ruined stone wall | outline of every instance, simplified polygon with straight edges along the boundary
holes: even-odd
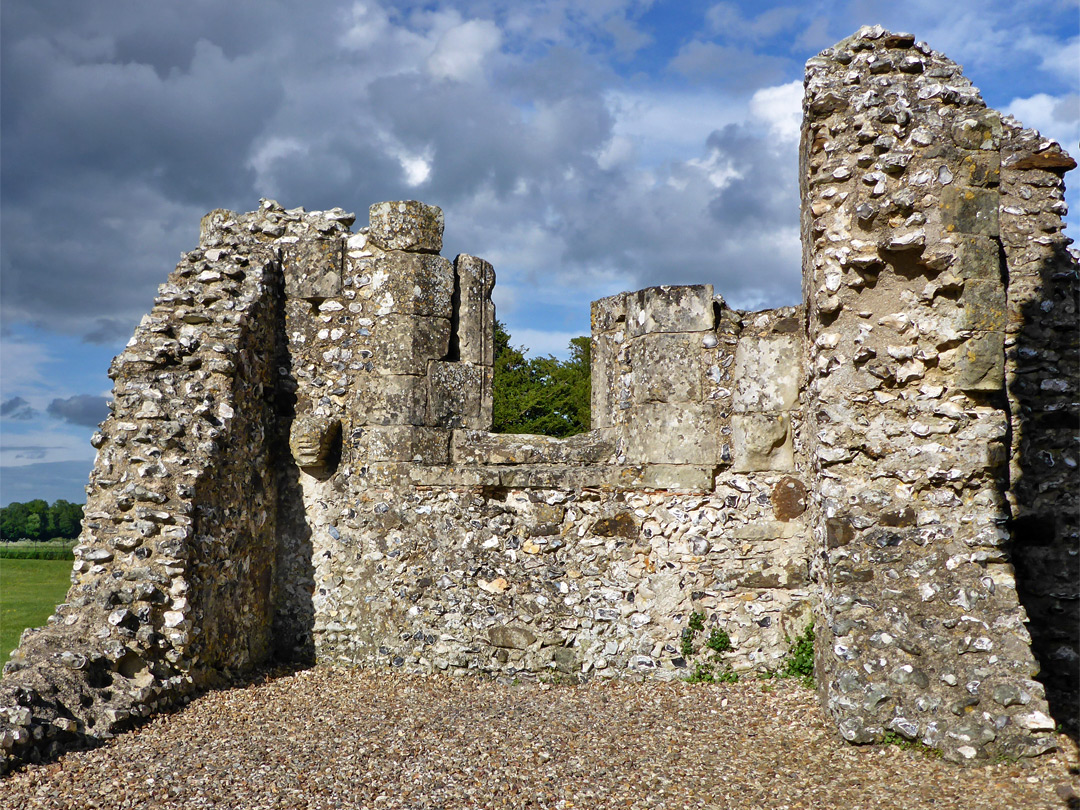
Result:
[[[701,666],[746,673],[774,670],[814,615],[819,694],[846,740],[871,743],[891,731],[938,748],[956,762],[1036,754],[1051,747],[1051,711],[1075,716],[1077,651],[1077,269],[1061,230],[1063,172],[1075,164],[1057,148],[988,109],[957,66],[908,36],[864,29],[808,63],[801,156],[804,304],[763,312],[733,311],[709,285],[653,288],[597,300],[592,309],[593,431],[567,439],[490,434],[494,269],[476,257],[441,258],[443,212],[413,200],[373,205],[365,228],[342,210],[308,212],[265,201],[251,214],[214,211],[203,220],[199,248],[184,257],[115,366],[114,414],[102,425],[71,591],[46,628],[26,634],[0,685],[1,768],[110,734],[203,686],[273,657],[509,678],[685,677]],[[727,632],[732,648],[714,656],[705,643],[713,630]]]
[[[45,628],[27,632],[5,668],[0,688],[0,733],[5,765],[50,754],[81,741],[105,738],[234,670],[265,659],[270,648],[271,588],[275,550],[276,460],[267,437],[274,425],[275,349],[279,334],[280,274],[274,252],[253,241],[211,238],[181,260],[110,372],[114,382],[112,413],[92,439],[99,452],[90,481],[70,591]],[[219,223],[228,215],[215,211],[207,221]]]
[[[292,654],[338,663],[400,666],[409,671],[481,672],[509,677],[620,677],[646,672],[674,678],[691,670],[680,639],[693,612],[730,634],[736,649],[719,665],[744,670],[774,668],[809,617],[808,567],[802,539],[805,486],[795,475],[790,413],[796,408],[799,347],[797,310],[748,315],[727,309],[709,287],[657,288],[596,303],[594,315],[604,323],[596,342],[611,341],[613,352],[598,351],[597,376],[618,376],[613,387],[627,396],[631,417],[570,440],[494,435],[483,430],[490,422],[493,270],[475,257],[440,258],[441,212],[416,203],[373,206],[370,227],[346,239],[344,257],[326,265],[320,243],[302,239],[285,253],[286,317],[293,397],[292,452],[300,471],[283,476],[279,589],[292,595],[279,607],[277,639]],[[730,425],[734,397],[761,411],[755,373],[783,344],[788,375],[772,408],[787,409],[780,439],[770,433],[759,455],[734,467]],[[339,457],[328,461],[315,452],[331,434],[342,437]],[[392,228],[417,236],[394,241]]]
[[[1077,164],[1055,144],[1007,119],[1002,122],[999,230],[1008,278],[1006,341],[1006,380],[1009,399],[1011,435],[1009,505],[1012,515],[1012,556],[1016,569],[1018,590],[1028,614],[1034,652],[1041,665],[1040,681],[1046,684],[1052,716],[1075,736],[1080,730],[1080,498],[1077,437],[1080,430],[1080,360],[1078,322],[1080,278],[1075,257],[1066,250],[1070,240],[1062,234],[1065,207],[1063,174]]]
[[[1053,725],[1046,704],[1011,563],[1009,502],[1010,408],[1005,389],[1006,291],[1011,269],[1002,259],[1001,155],[1006,128],[953,63],[906,35],[891,35],[879,28],[864,30],[808,62],[802,143],[804,290],[809,315],[810,373],[804,396],[816,422],[812,450],[817,462],[813,504],[815,543],[821,551],[821,643],[817,647],[819,688],[844,737],[855,742],[879,740],[887,730],[934,745],[956,760],[1030,754],[1050,747]],[[1013,331],[1034,318],[1040,331],[1064,322],[1016,312]],[[1052,492],[1046,499],[1058,509],[1069,505]],[[1030,286],[1019,290],[1017,300],[1031,302]]]

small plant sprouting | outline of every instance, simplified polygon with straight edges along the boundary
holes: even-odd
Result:
[[[938,758],[942,757],[942,751],[928,746],[919,740],[908,739],[897,733],[892,731],[886,731],[881,742],[882,745],[891,745],[896,746],[903,750],[915,751],[929,757]]]
[[[721,653],[729,651],[733,649],[728,633],[722,629],[714,627],[706,643],[707,647],[717,653]]]
[[[695,662],[693,673],[685,680],[690,683],[736,683],[740,677],[722,659],[721,654],[733,649],[729,634],[721,628],[713,628],[704,646],[713,652],[708,660]],[[705,629],[705,613],[696,611],[690,614],[687,627],[680,633],[680,651],[685,658],[692,658],[696,652],[694,641],[697,634]]]
[[[805,687],[812,688],[814,684],[814,635],[813,622],[811,622],[800,636],[793,642],[783,666],[778,672],[778,676],[787,678],[791,677],[798,678]]]
[[[694,633],[689,627],[683,629],[681,634],[680,653],[686,658],[691,657],[695,652],[693,643]]]

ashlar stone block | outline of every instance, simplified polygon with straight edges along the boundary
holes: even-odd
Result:
[[[736,346],[735,356],[733,411],[739,413],[789,410],[797,406],[799,393],[800,361],[800,340],[795,334],[762,338],[742,338]]]
[[[946,231],[981,235],[996,238],[1000,233],[999,222],[999,209],[1000,195],[997,189],[991,189],[967,187],[950,187],[943,190],[941,200],[942,222]]]
[[[715,421],[715,409],[709,404],[687,403],[675,409],[666,403],[644,403],[634,407],[626,430],[627,458],[632,463],[716,465],[718,456],[718,439]]]
[[[375,364],[382,373],[423,375],[427,373],[428,361],[446,358],[449,347],[451,324],[448,318],[418,317],[406,315],[386,315],[378,321],[373,333],[374,340]]]
[[[405,461],[426,464],[446,464],[449,460],[450,431],[440,429],[409,425],[397,425],[385,426],[367,425],[353,431],[350,441],[354,450],[354,457],[361,461]]]
[[[493,341],[494,317],[488,318],[486,303],[490,302],[490,296],[495,280],[493,265],[481,259],[462,253],[455,259],[454,268],[457,278],[458,294],[457,333],[458,359],[463,362],[485,365],[485,346]]]
[[[963,306],[963,328],[978,331],[1004,331],[1007,323],[1006,292],[1000,281],[995,279],[971,279],[965,283],[961,299]]]
[[[668,332],[700,332],[713,330],[715,326],[713,285],[693,285],[689,286],[660,286],[646,289],[627,295],[627,331],[632,338],[647,333]]]
[[[444,226],[444,217],[441,209],[418,201],[409,200],[377,203],[369,207],[369,237],[376,244],[386,249],[425,253],[437,253],[441,251]]]
[[[961,348],[956,366],[957,386],[966,391],[1000,391],[1004,385],[1004,332],[990,332],[976,335],[968,339]]]
[[[593,301],[591,305],[591,328],[593,333],[614,331],[624,327],[626,321],[628,292],[619,294]]]
[[[364,378],[361,386],[356,389],[352,408],[354,425],[424,425],[427,417],[427,381],[426,376],[393,374],[376,374]]]
[[[794,453],[789,418],[786,413],[744,413],[733,414],[731,419],[733,454],[732,469],[737,472],[766,471],[788,471],[794,469]]]
[[[454,268],[450,261],[440,256],[393,251],[374,258],[371,262],[371,281],[374,303],[379,314],[404,314],[431,317],[448,318],[452,316],[455,285]]]
[[[963,279],[983,279],[1001,281],[1002,276],[1000,248],[996,240],[985,236],[973,235],[961,235],[959,239],[959,244],[956,250],[956,259],[952,268],[953,275]]]
[[[636,402],[696,402],[702,400],[702,347],[700,334],[683,334],[662,333],[658,334],[646,334],[634,340],[630,347],[630,362],[635,375],[635,387],[634,394]]]
[[[478,428],[483,390],[483,367],[457,362],[435,362],[429,363],[428,374],[428,424],[449,428]]]
[[[327,239],[306,239],[285,246],[283,257],[286,296],[316,301],[339,297],[342,291],[342,268],[343,246],[341,238]]]

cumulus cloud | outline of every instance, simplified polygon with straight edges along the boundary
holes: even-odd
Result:
[[[104,396],[86,395],[77,395],[65,399],[57,398],[53,399],[46,410],[49,415],[73,424],[94,427],[104,420],[108,414],[107,400]]]
[[[0,266],[2,321],[69,333],[120,348],[180,252],[195,246],[199,217],[212,208],[252,209],[263,195],[312,209],[340,205],[361,214],[376,201],[416,197],[444,207],[447,254],[473,252],[496,263],[499,302],[513,303],[515,317],[572,305],[587,315],[589,298],[654,283],[712,283],[735,304],[759,306],[792,303],[800,297],[796,157],[802,64],[814,49],[838,40],[872,17],[896,29],[909,29],[956,57],[1030,83],[1059,74],[1077,40],[1053,33],[1056,18],[1016,20],[1014,4],[999,0],[954,3],[847,0],[823,8],[727,2],[670,13],[647,0],[558,0],[533,4],[505,0],[261,2],[257,4],[191,0],[184,4],[100,2],[61,5],[45,0],[5,0],[1,30],[4,75]],[[1024,123],[1058,122],[1072,87],[1012,91]],[[548,331],[567,333],[572,326],[558,321]],[[13,365],[5,353],[5,382]]]
[[[501,30],[492,22],[484,20],[470,20],[448,30],[440,38],[426,64],[429,72],[437,79],[447,79],[459,81],[477,81],[482,77],[483,65],[487,56],[498,49],[502,40]]]
[[[1014,116],[1027,127],[1036,128],[1043,136],[1056,140],[1068,151],[1075,154],[1080,136],[1080,94],[1075,93],[1060,97],[1056,97],[1045,93],[1040,93],[1027,98],[1015,98],[1004,110]]]

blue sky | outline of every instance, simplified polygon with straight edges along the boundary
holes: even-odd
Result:
[[[1080,134],[1080,5],[1077,0],[858,1],[786,3],[667,0],[470,0],[416,3],[255,0],[148,3],[143,0],[4,0],[0,16],[0,504],[35,496],[79,500],[94,455],[88,440],[109,396],[108,363],[124,344],[181,252],[195,247],[201,214],[216,207],[253,210],[261,196],[312,209],[339,205],[360,214],[380,200],[417,198],[444,207],[447,225],[444,254],[475,253],[495,263],[496,304],[515,341],[539,353],[563,354],[569,338],[587,332],[592,298],[658,283],[713,283],[734,307],[756,308],[797,303],[799,296],[796,154],[802,72],[806,59],[867,23],[910,32],[963,65],[989,105],[1015,114],[1075,155]],[[1076,190],[1069,190],[1070,209],[1079,210]]]

